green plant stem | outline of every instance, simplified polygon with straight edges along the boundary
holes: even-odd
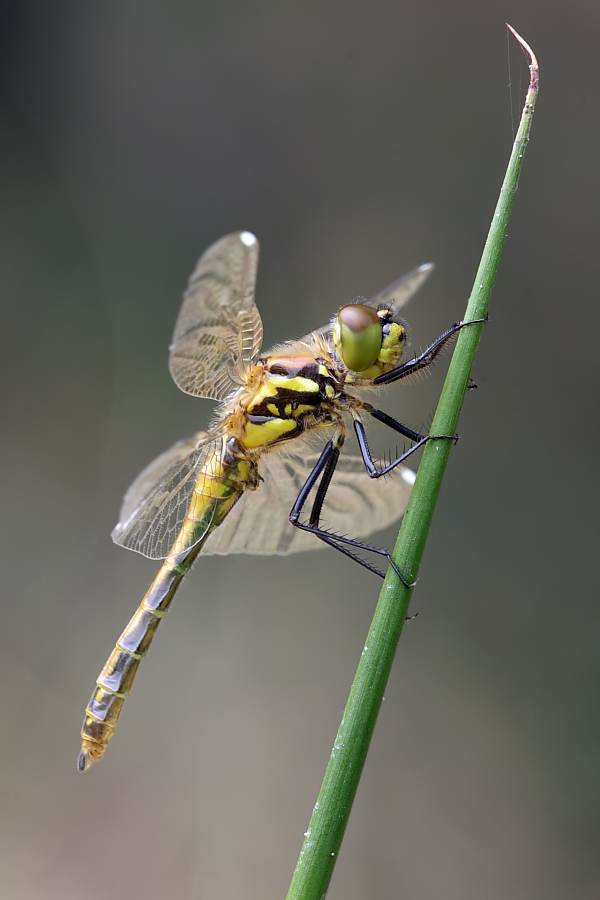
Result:
[[[359,781],[410,600],[411,591],[404,586],[390,567],[386,576],[319,794],[286,900],[323,900],[328,888]],[[512,32],[531,57],[531,77],[525,105],[494,215],[464,319],[468,322],[486,315],[529,134],[538,90],[538,68],[536,59],[529,47],[511,28]],[[413,578],[417,576],[452,442],[441,438],[427,444],[393,555],[395,561],[401,571]],[[431,430],[431,434],[454,434],[483,324],[475,324],[460,331]]]

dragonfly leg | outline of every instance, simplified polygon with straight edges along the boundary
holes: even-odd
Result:
[[[417,583],[406,580],[388,551],[362,542],[329,532],[320,527],[320,518],[323,504],[338,461],[343,440],[343,434],[339,434],[328,442],[314,468],[300,491],[289,515],[290,522],[296,527],[313,534],[325,543],[335,548],[362,566],[381,577],[385,577],[383,572],[353,552],[350,548],[374,553],[384,557],[406,587],[411,588]],[[319,479],[320,479],[308,524],[300,522],[300,516],[309,494]]]
[[[411,375],[431,365],[447,343],[459,330],[468,325],[485,323],[488,316],[466,322],[457,322],[417,356],[407,361],[394,369],[375,378],[373,384],[378,385],[391,383]]]
[[[376,467],[371,455],[364,426],[359,417],[355,413],[354,420],[354,426],[360,450],[367,472],[371,478],[377,478],[388,473],[429,441],[437,439],[449,439],[455,441],[459,440],[457,435],[424,435],[409,428],[382,411],[365,404],[364,408],[371,416],[414,442],[413,446],[404,452],[398,457],[380,470]]]

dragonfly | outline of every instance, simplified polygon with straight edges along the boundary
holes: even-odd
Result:
[[[220,402],[215,425],[175,444],[141,472],[126,493],[112,539],[118,545],[164,562],[101,672],[85,713],[78,767],[81,773],[102,757],[113,734],[138,669],[179,586],[201,550],[206,554],[258,553],[287,554],[329,544],[382,578],[385,573],[360,553],[371,553],[385,560],[408,588],[414,584],[399,570],[388,551],[361,540],[397,520],[405,512],[415,475],[402,461],[434,437],[408,427],[363,399],[372,389],[404,379],[429,367],[464,323],[457,322],[420,353],[405,360],[410,330],[398,312],[429,275],[433,264],[425,264],[404,275],[375,296],[343,306],[329,324],[299,340],[283,343],[261,356],[262,321],[254,299],[260,243],[251,232],[238,232],[220,239],[202,255],[191,276],[176,323],[169,362],[172,377],[182,392]],[[364,422],[369,416],[410,441],[408,449],[378,468],[369,449]],[[361,455],[341,453],[350,423]],[[394,470],[399,477],[383,478]]]

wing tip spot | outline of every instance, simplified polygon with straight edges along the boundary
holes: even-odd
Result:
[[[245,246],[250,247],[257,243],[257,239],[255,235],[248,231],[244,231],[240,233],[240,240]]]
[[[408,484],[412,486],[415,482],[416,478],[416,473],[412,470],[408,468],[403,468],[401,474],[402,479]]]

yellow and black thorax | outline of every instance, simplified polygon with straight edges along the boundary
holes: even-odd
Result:
[[[269,357],[263,361],[263,371],[256,391],[244,404],[245,408],[243,434],[240,441],[246,448],[251,449],[270,445],[297,437],[306,431],[317,427],[330,425],[339,417],[335,415],[335,400],[340,396],[340,390],[333,373],[322,360],[309,357],[281,357]]]

